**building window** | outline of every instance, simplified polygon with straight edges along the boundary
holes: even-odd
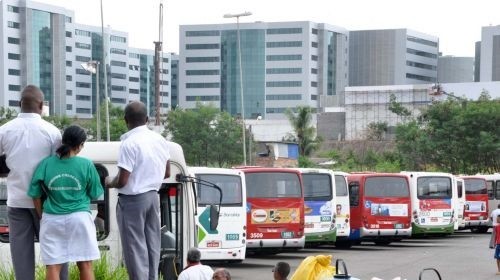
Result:
[[[66,106],[66,110],[72,110],[72,104],[67,104]]]
[[[162,62],[164,63],[168,63],[169,61],[169,59],[167,58],[162,58]]]
[[[137,89],[129,89],[129,93],[132,94],[139,94],[139,90]]]
[[[86,95],[76,95],[76,100],[83,101],[90,101],[91,99],[91,97]]]
[[[111,48],[110,51],[110,53],[124,55],[126,55],[126,50],[124,49],[115,48]]]
[[[7,4],[8,10],[9,12],[18,13],[19,13],[19,7],[8,5]]]
[[[12,85],[10,83],[8,87],[9,91],[17,91],[17,92],[21,90],[21,86],[19,85]]]
[[[90,31],[80,30],[79,29],[75,29],[75,35],[78,36],[91,37],[91,33]]]
[[[314,28],[312,28],[312,34],[313,34],[317,35],[318,33],[318,29]]]
[[[317,100],[317,95],[312,94],[311,96],[311,100]]]
[[[75,56],[75,60],[81,62],[87,62],[91,60],[91,58],[90,57],[82,56],[77,56],[79,55]]]
[[[318,69],[314,68],[311,68],[311,74],[317,74],[318,73]]]
[[[302,47],[302,41],[280,41],[276,42],[267,42],[266,45],[267,48],[274,48],[293,47]]]
[[[432,77],[425,76],[419,75],[408,73],[406,73],[406,78],[418,80],[422,81],[431,82],[436,82],[436,78]]]
[[[288,108],[266,108],[266,113],[271,114],[275,113],[276,114],[281,114],[285,112]]]
[[[430,58],[437,58],[437,55],[432,53],[427,52],[413,49],[409,48],[407,48],[407,53],[419,56]]]
[[[267,68],[266,70],[266,74],[298,74],[302,73],[302,68]]]
[[[163,80],[161,80],[160,83],[162,85],[169,85],[169,81]]]
[[[186,88],[218,88],[220,87],[220,83],[216,82],[212,83],[186,83]]]
[[[266,34],[301,34],[302,32],[302,28],[271,28],[273,29],[268,29],[266,30]]]
[[[213,36],[220,36],[220,31],[216,30],[206,30],[202,31],[186,31],[185,35],[187,36],[185,37],[196,37]]]
[[[67,67],[71,67],[72,65],[72,61],[66,61],[65,63]]]
[[[72,52],[72,47],[70,46],[66,46],[66,52]]]
[[[203,75],[219,75],[220,73],[221,72],[217,69],[212,69],[214,70],[186,70],[186,75],[190,76]]]
[[[266,83],[266,87],[300,87],[302,86],[302,82],[300,81],[269,81],[267,82]]]
[[[66,95],[68,96],[72,96],[72,90],[66,90]]]
[[[77,42],[75,42],[75,47],[81,49],[86,49],[90,50],[91,49],[91,45],[89,44]]]
[[[267,55],[266,58],[267,61],[281,61],[298,60],[302,60],[302,55],[298,54],[294,55],[293,54],[291,55]]]
[[[65,35],[66,33],[66,37],[71,38],[72,36],[72,32],[68,31],[66,31]]]
[[[168,92],[160,91],[160,96],[168,97],[169,95],[169,93]]]
[[[65,22],[68,23],[72,23],[72,18],[67,16],[65,16]]]
[[[86,76],[90,75],[90,72],[80,68],[76,68],[76,70],[75,68],[76,74],[83,75],[88,75]]]
[[[311,60],[314,61],[318,61],[318,56],[316,55],[311,55]]]
[[[70,75],[66,75],[66,81],[72,81],[72,76]]]
[[[20,54],[10,53],[8,53],[8,59],[15,60],[20,60]]]
[[[161,69],[160,72],[164,74],[168,74],[169,73],[168,69]]]
[[[318,42],[311,42],[311,47],[316,48],[318,48]]]
[[[129,81],[132,82],[139,82],[139,78],[137,77],[129,77]]]
[[[83,114],[90,114],[91,112],[92,111],[88,108],[76,108],[76,113]]]
[[[137,65],[129,65],[129,70],[136,71],[137,71],[141,68]]]
[[[11,28],[18,29],[20,28],[20,24],[17,22],[8,21],[8,27]]]
[[[110,37],[110,41],[118,42],[122,43],[126,43],[126,38],[124,37],[112,35]]]
[[[118,79],[126,79],[126,74],[118,73],[112,73],[111,76],[111,78]]]
[[[407,36],[407,40],[413,42],[429,46],[436,47],[438,46],[438,43],[433,41],[427,40],[424,39],[411,36]]]
[[[311,87],[317,87],[318,85],[319,84],[315,81],[311,81]]]
[[[9,100],[9,106],[14,107],[19,107],[20,105],[20,101],[16,100]]]
[[[18,38],[8,37],[8,43],[12,44],[16,44],[19,45],[20,43],[20,39]]]
[[[266,100],[301,100],[302,98],[303,97],[299,94],[269,94],[271,95],[266,95]]]
[[[76,87],[83,88],[91,88],[91,84],[90,83],[80,82],[76,82]]]
[[[219,101],[219,96],[186,96],[186,101]]]
[[[16,69],[8,69],[8,74],[14,76],[20,76],[21,72],[20,70]]]
[[[140,55],[136,53],[130,53],[129,51],[129,57],[131,58],[140,59]]]
[[[111,66],[126,67],[126,62],[121,61],[117,61],[113,60],[111,62]]]
[[[126,99],[124,98],[111,98],[111,102],[114,103],[124,104],[126,103]]]
[[[186,57],[186,63],[208,62],[219,62],[220,60],[220,58],[218,57]]]
[[[125,86],[121,86],[113,85],[112,87],[111,85],[111,90],[114,91],[126,91],[126,87]]]
[[[421,63],[410,61],[406,61],[406,65],[409,66],[424,69],[433,70],[437,70],[437,68],[436,66],[427,64]]]
[[[220,47],[220,45],[218,44],[186,44],[185,47],[186,50],[193,50],[210,49],[219,49]]]

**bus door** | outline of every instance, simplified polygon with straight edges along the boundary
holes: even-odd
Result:
[[[454,230],[464,229],[465,227],[464,213],[465,203],[465,195],[464,180],[460,178],[456,177],[455,179],[456,183],[456,197],[457,197],[454,210],[454,215],[456,219],[455,226]]]

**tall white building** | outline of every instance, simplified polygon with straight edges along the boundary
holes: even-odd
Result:
[[[371,30],[349,31],[349,86],[363,86],[396,85],[432,83],[437,82],[437,64],[439,41],[437,37],[407,29],[390,29],[386,30]]]
[[[105,50],[104,65],[101,27],[76,24],[74,12],[58,7],[26,0],[1,0],[0,5],[0,32],[3,39],[0,45],[0,81],[2,88],[0,92],[0,107],[19,108],[19,93],[26,84],[34,84],[41,88],[49,105],[50,114],[74,116],[88,119],[96,112],[97,88],[97,75],[88,72],[82,68],[81,64],[94,60],[99,62],[99,93],[101,104],[104,100],[104,77],[106,72],[108,97],[113,105],[124,106],[131,100],[140,100],[146,103],[151,117],[155,115],[153,50],[131,49],[128,44],[128,33],[105,28],[104,33]],[[161,107],[166,111],[170,106],[170,53],[163,53],[161,67]]]
[[[479,65],[480,68],[479,73],[479,79],[481,82],[500,81],[500,25],[495,26],[490,26],[482,27],[481,37],[481,41],[478,45],[476,42],[476,59],[480,60]],[[480,49],[479,54],[477,50],[478,46]]]
[[[284,110],[301,105],[321,109],[319,101],[321,96],[334,96],[343,91],[348,82],[348,33],[345,29],[324,24],[305,21],[304,22],[240,23],[241,45],[241,68],[243,76],[244,108],[245,118],[255,119],[259,116],[266,119],[284,119]],[[238,48],[236,24],[217,24],[213,25],[180,25],[179,84],[178,104],[183,108],[194,108],[197,102],[209,102],[233,115],[241,115],[240,66],[238,60]]]
[[[460,57],[452,56],[446,55],[448,56],[438,56],[438,77],[437,81],[440,83],[468,83],[474,81],[474,57]]]

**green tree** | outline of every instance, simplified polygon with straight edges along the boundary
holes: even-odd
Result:
[[[384,137],[384,133],[386,133],[388,129],[388,123],[386,122],[372,122],[368,124],[367,129],[367,134],[366,136],[367,140],[381,141]]]
[[[109,121],[110,141],[120,141],[120,136],[128,131],[124,118],[124,109],[120,107],[109,104]],[[89,136],[89,140],[96,141],[97,137],[97,119],[95,114],[91,120],[87,122],[82,122],[82,126],[87,129],[87,133]],[[105,104],[101,104],[100,111],[100,121],[101,137],[101,141],[106,141],[106,123],[105,108]]]
[[[285,114],[289,120],[294,130],[296,142],[298,143],[299,147],[299,156],[309,156],[312,152],[318,148],[321,141],[321,139],[315,136],[315,128],[311,125],[312,117],[312,109],[307,106],[299,106],[295,108],[296,113],[291,110],[285,111]]]
[[[0,125],[2,125],[11,120],[17,116],[17,111],[13,109],[2,107],[0,107]]]
[[[242,137],[241,124],[227,113],[220,110],[210,105],[206,106],[198,103],[194,110],[177,109],[170,111],[167,117],[166,132],[171,135],[172,140],[183,146],[187,163],[191,165],[206,166],[215,165],[223,167],[241,163],[243,158],[242,151]]]

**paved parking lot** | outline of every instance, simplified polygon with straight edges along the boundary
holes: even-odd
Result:
[[[431,267],[438,269],[442,276],[443,280],[485,280],[500,279],[500,275],[496,276],[496,265],[493,256],[493,250],[488,248],[490,234],[474,234],[467,232],[459,232],[447,237],[411,239],[393,243],[388,246],[377,246],[369,242],[347,249],[338,249],[334,247],[327,246],[311,249],[306,249],[293,253],[286,253],[269,256],[248,257],[242,264],[209,264],[213,267],[226,267],[232,273],[232,279],[257,279],[261,280],[272,279],[272,269],[277,261],[287,261],[291,266],[293,271],[305,257],[312,255],[328,254],[344,260],[351,275],[364,280],[375,276],[385,280],[400,276],[408,280],[417,279],[421,269]],[[422,279],[438,279],[433,275],[429,273]]]

